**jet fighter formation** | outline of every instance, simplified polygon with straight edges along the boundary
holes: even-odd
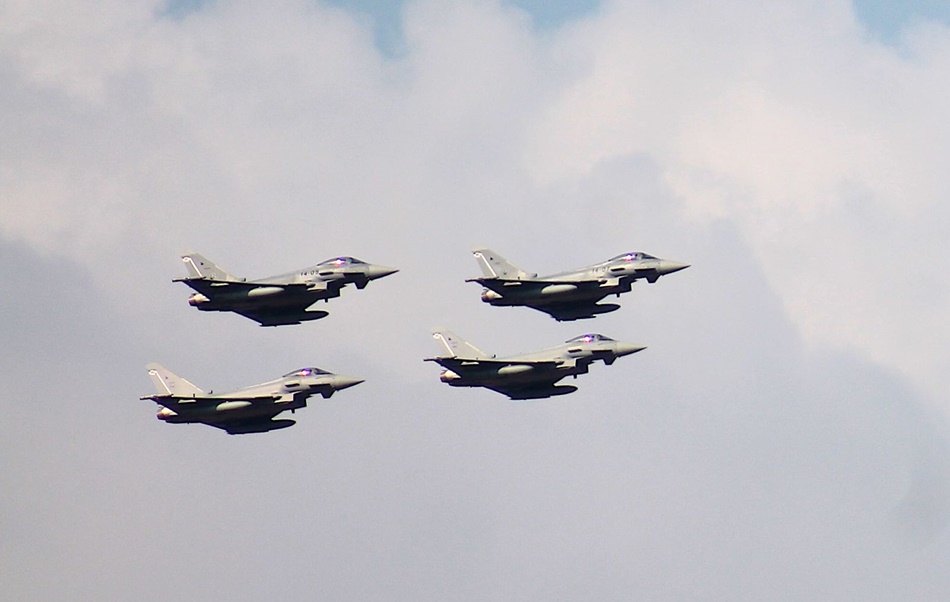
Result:
[[[397,269],[373,264],[343,255],[294,272],[252,280],[236,277],[197,253],[182,255],[189,277],[173,280],[184,283],[196,291],[187,302],[201,311],[230,311],[250,319],[262,326],[293,325],[326,317],[328,312],[311,308],[317,302],[339,297],[344,287],[351,284],[362,290],[371,281],[396,273]],[[607,295],[630,292],[636,279],[654,283],[662,276],[686,269],[688,264],[658,258],[641,252],[630,252],[591,266],[542,277],[519,269],[490,249],[483,248],[473,251],[484,277],[465,280],[483,285],[482,301],[494,306],[525,306],[548,314],[559,322],[593,318],[619,309],[619,304],[600,304]],[[167,423],[202,423],[235,434],[257,433],[291,427],[296,421],[276,418],[280,413],[306,407],[308,398],[320,393],[325,399],[364,380],[334,374],[318,368],[302,368],[276,379],[223,394],[206,392],[154,362],[146,366],[158,392],[140,398],[158,403],[157,418]],[[599,334],[585,334],[548,349],[500,358],[483,352],[445,329],[433,333],[445,354],[425,359],[441,365],[440,381],[454,387],[483,387],[507,396],[511,400],[533,400],[568,394],[578,390],[575,385],[557,385],[564,377],[586,374],[596,360],[611,366],[616,359],[644,350],[645,346],[621,342]]]
[[[232,311],[257,322],[262,326],[291,325],[326,317],[328,312],[309,308],[318,301],[339,297],[342,288],[351,283],[361,290],[371,281],[390,275],[398,271],[393,268],[368,263],[352,257],[336,257],[297,271],[250,281],[234,276],[197,253],[190,253],[182,257],[189,275],[173,281],[184,283],[196,291],[187,302],[202,311]]]
[[[591,318],[620,309],[618,304],[598,304],[608,295],[630,292],[634,281],[642,279],[654,284],[660,277],[688,268],[688,264],[658,258],[642,252],[629,252],[591,266],[540,277],[535,273],[528,273],[515,266],[491,249],[482,248],[474,250],[474,255],[483,273],[483,277],[469,279],[465,282],[477,282],[485,287],[481,297],[483,302],[496,306],[525,306],[547,313],[560,322]]]
[[[444,368],[439,378],[442,382],[458,387],[482,387],[499,392],[514,400],[529,400],[573,393],[578,387],[571,385],[555,385],[562,379],[588,373],[590,365],[599,360],[610,366],[618,358],[644,350],[644,346],[623,343],[599,334],[587,334],[573,338],[560,345],[539,351],[500,358],[486,354],[449,331],[441,330],[433,333],[433,337],[444,347],[446,354],[424,360],[436,362]]]
[[[658,258],[642,252],[630,252],[591,266],[541,277],[518,268],[490,248],[473,250],[484,277],[465,280],[483,284],[482,301],[494,306],[524,306],[547,313],[559,322],[591,318],[620,309],[618,304],[599,304],[607,295],[631,292],[634,281],[642,279],[654,284],[660,277],[688,268],[688,264]],[[570,339],[562,345],[537,352],[502,358],[487,355],[448,331],[437,331],[432,335],[443,344],[448,354],[426,359],[442,365],[441,381],[451,386],[484,387],[504,394],[513,400],[537,399],[572,393],[578,389],[572,385],[556,385],[563,378],[587,373],[592,362],[600,359],[610,366],[617,358],[643,350],[644,346],[622,343],[598,334],[587,334]]]
[[[224,430],[230,434],[260,433],[293,426],[296,421],[289,419],[273,420],[280,413],[306,407],[308,398],[317,393],[328,399],[338,391],[360,384],[363,380],[334,374],[318,368],[303,368],[276,379],[222,394],[208,393],[156,363],[147,364],[147,371],[159,393],[140,397],[159,403],[157,418],[168,423],[200,423]]]

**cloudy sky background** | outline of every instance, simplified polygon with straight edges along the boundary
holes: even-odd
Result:
[[[0,333],[0,584],[8,599],[452,600],[942,599],[950,589],[950,279],[943,267],[949,223],[950,12],[935,2],[648,2],[304,2],[102,2],[95,4],[0,1]],[[331,302],[325,321],[267,330],[232,314],[201,314],[187,306],[179,253],[195,249],[242,276],[266,276],[343,254],[401,268],[400,273]],[[622,310],[590,321],[559,325],[538,312],[480,304],[470,248],[488,244],[527,270],[553,273],[638,248],[694,267],[622,297]],[[235,389],[309,364],[367,379],[364,384],[302,410],[290,430],[234,438],[201,426],[168,426],[155,420],[144,363],[158,361],[207,389]],[[531,351],[591,330],[650,348],[581,378],[573,396],[516,405],[489,391],[450,389],[438,382],[429,329],[445,325],[489,352]]]

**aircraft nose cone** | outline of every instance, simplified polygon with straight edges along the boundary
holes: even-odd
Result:
[[[626,343],[617,343],[615,348],[615,352],[618,357],[629,355],[646,349],[646,346]]]
[[[366,275],[371,280],[382,278],[400,271],[398,269],[379,265],[371,265],[367,271]]]
[[[659,267],[658,271],[662,274],[670,274],[690,267],[690,264],[675,261],[667,260],[662,260]]]
[[[351,377],[341,376],[337,375],[334,381],[334,389],[340,390],[355,386],[359,384],[364,382],[364,379],[360,379]]]

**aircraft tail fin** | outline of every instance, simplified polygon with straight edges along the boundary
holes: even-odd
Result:
[[[185,379],[178,376],[157,363],[150,363],[146,366],[149,375],[159,394],[164,395],[186,396],[193,395],[203,395],[204,391]]]
[[[469,359],[489,358],[490,356],[446,329],[433,332],[433,337],[447,353],[451,357],[459,357]]]
[[[190,278],[202,278],[214,280],[229,281],[241,281],[242,279],[235,276],[201,255],[196,253],[188,253],[181,256]]]
[[[490,249],[483,248],[473,250],[474,256],[485,277],[492,278],[518,280],[525,278],[531,278],[537,275],[523,271],[519,268],[508,261],[503,257]]]

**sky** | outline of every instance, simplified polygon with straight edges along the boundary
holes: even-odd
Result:
[[[91,4],[0,1],[0,308],[4,317],[0,360],[0,582],[8,599],[375,600],[932,600],[950,592],[950,279],[938,263],[947,250],[950,140],[950,14],[937,4],[875,1],[731,2],[433,2],[106,2]],[[180,254],[193,249],[242,277],[276,275],[341,254],[396,267],[401,272],[330,302],[325,320],[285,328],[262,328],[236,315],[199,313],[187,305]],[[532,310],[481,304],[471,248],[488,245],[527,271],[551,274],[637,249],[693,266],[621,297],[621,310],[587,321],[560,324]],[[199,425],[166,425],[155,419],[145,364],[155,360],[207,390],[237,389],[311,364],[367,381],[297,412],[293,429],[236,437]],[[534,350],[592,331],[649,348],[581,377],[574,395],[518,404],[490,391],[451,389],[439,382],[430,330],[444,327],[499,355]]]

